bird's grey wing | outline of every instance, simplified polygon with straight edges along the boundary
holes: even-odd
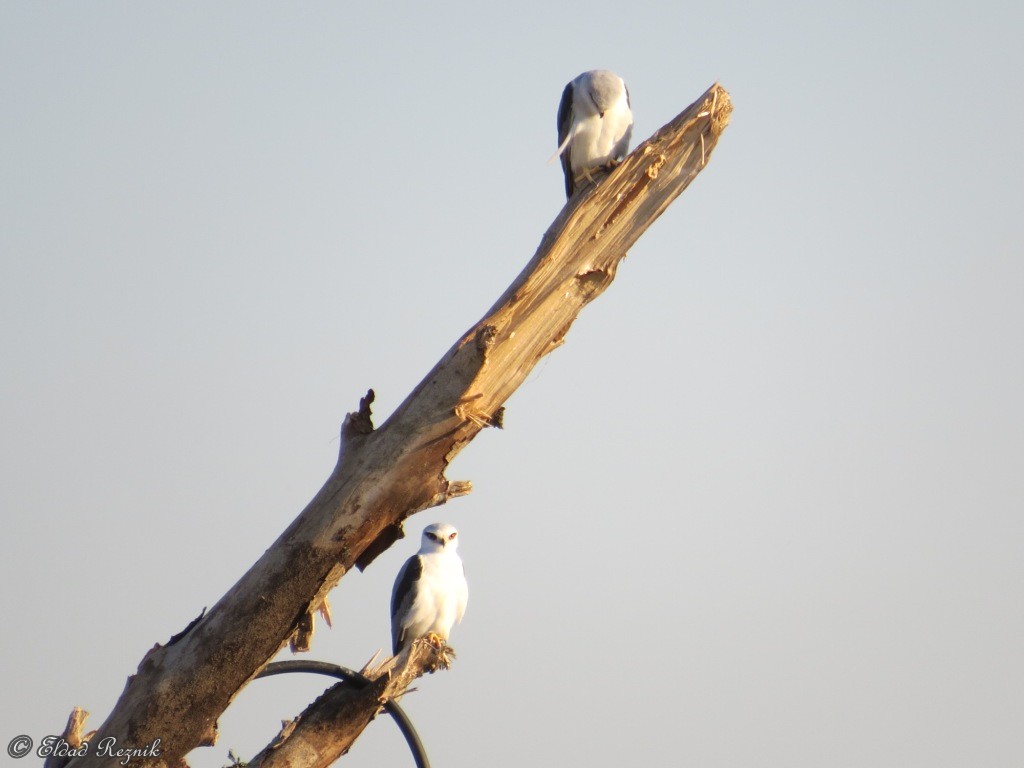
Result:
[[[557,121],[558,135],[558,146],[561,147],[568,137],[574,121],[573,106],[573,98],[574,84],[571,80],[565,87],[559,104]],[[567,198],[572,196],[574,183],[570,162],[571,147],[566,147],[560,157],[564,175]]]
[[[622,160],[628,153],[632,134],[633,124],[632,119],[623,136],[614,149],[615,157]],[[626,94],[627,102],[631,114],[630,94],[627,86],[623,82],[623,86]]]
[[[408,559],[398,574],[392,591],[391,608],[393,653],[397,654],[402,645],[403,633],[402,619],[407,615],[415,599],[417,585],[422,575],[422,559],[417,555]]]

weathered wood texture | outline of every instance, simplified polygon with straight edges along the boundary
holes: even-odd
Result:
[[[446,649],[433,646],[426,639],[420,639],[375,669],[363,669],[362,675],[372,681],[370,685],[361,688],[349,682],[338,682],[307,707],[300,716],[286,725],[276,739],[248,763],[248,768],[325,768],[349,750],[356,739],[381,709],[383,702],[400,697],[410,684],[425,673],[447,667]]]
[[[71,750],[78,750],[84,742],[90,741],[93,734],[83,734],[83,728],[90,713],[76,706],[71,713],[61,737],[70,749],[66,750],[56,748],[47,755],[43,764],[43,768],[61,768],[69,762],[69,755]]]
[[[218,718],[234,697],[286,643],[349,569],[366,565],[400,535],[404,518],[469,491],[469,483],[448,482],[444,474],[452,458],[485,426],[500,425],[502,405],[543,356],[559,345],[581,309],[612,283],[617,266],[633,243],[703,169],[732,112],[727,91],[716,85],[634,151],[605,180],[570,199],[543,238],[535,256],[482,320],[464,334],[379,429],[374,430],[369,416],[372,391],[343,423],[339,461],[323,487],[276,541],[209,612],[167,644],[150,649],[95,738],[114,736],[121,746],[144,746],[160,738],[162,756],[135,760],[132,765],[173,766],[193,748],[214,743]],[[91,754],[71,761],[73,768],[118,763]]]

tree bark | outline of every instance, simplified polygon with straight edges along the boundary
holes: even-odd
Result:
[[[487,314],[461,337],[378,430],[371,423],[372,390],[343,421],[339,461],[323,487],[274,543],[213,608],[164,645],[155,645],[145,656],[94,740],[114,737],[119,748],[142,748],[160,739],[160,756],[141,756],[130,761],[135,766],[175,766],[192,748],[215,743],[218,718],[235,696],[300,629],[308,634],[311,617],[323,604],[327,594],[354,565],[363,568],[402,535],[402,522],[410,515],[469,492],[469,482],[448,482],[444,472],[454,456],[486,426],[501,426],[503,404],[543,356],[559,346],[581,309],[606,289],[628,249],[704,167],[733,110],[727,92],[717,85],[637,148],[603,180],[570,199],[543,238],[536,254]],[[71,760],[73,768],[120,764],[122,758],[91,753]]]

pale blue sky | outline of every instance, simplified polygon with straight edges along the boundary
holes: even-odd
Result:
[[[1021,9],[1016,3],[629,3],[434,4],[403,8],[355,4],[7,2],[0,5],[0,436],[5,683],[0,694],[1,739],[58,732],[75,704],[102,722],[144,653],[216,601],[304,506],[334,466],[340,420],[372,386],[379,424],[523,267],[564,201],[559,167],[545,164],[555,145],[555,112],[563,84],[586,68],[613,68],[629,83],[640,142],[719,80],[735,100],[733,119],[706,171],[634,247],[615,281],[507,404],[506,430],[484,432],[451,467],[450,478],[473,480],[474,494],[411,519],[408,538],[334,592],[335,630],[319,629],[310,657],[356,667],[388,642],[387,603],[393,576],[429,521],[459,525],[472,592],[453,671],[426,679],[405,702],[437,766],[684,764],[714,766],[956,768],[1015,764],[1024,722],[1024,311]],[[220,744],[190,756],[194,768],[223,766],[230,747],[247,759],[326,685],[317,678],[255,682],[221,720]],[[413,764],[392,723],[378,719],[345,761],[353,766]]]

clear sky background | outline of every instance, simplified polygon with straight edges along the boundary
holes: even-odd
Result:
[[[719,80],[735,100],[733,119],[707,169],[633,248],[614,282],[507,404],[506,430],[483,432],[452,465],[449,478],[473,480],[473,494],[410,519],[407,538],[334,591],[335,629],[319,628],[309,657],[357,667],[388,642],[388,602],[392,579],[430,521],[458,525],[472,592],[452,671],[427,678],[404,701],[437,767],[653,765],[916,768],[1019,765],[1024,727],[1024,201],[1022,4],[1013,2],[816,2],[776,3],[523,2],[498,4],[4,2],[0,7],[0,509],[3,515],[1,740],[59,732],[75,704],[103,721],[143,655],[219,599],[309,501],[334,466],[342,417],[371,386],[379,424],[521,270],[565,201],[555,150],[555,113],[563,85],[586,68],[613,68],[630,85],[638,144]],[[328,683],[311,678],[254,682],[222,719],[219,745],[190,755],[194,768],[224,766],[229,748],[248,759]],[[345,761],[352,766],[413,765],[396,728],[378,718]]]

